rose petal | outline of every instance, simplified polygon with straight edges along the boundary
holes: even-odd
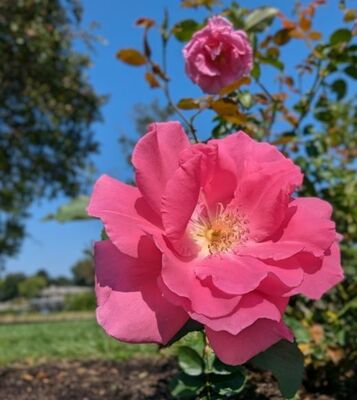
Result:
[[[163,253],[162,270],[161,275],[164,283],[168,289],[178,296],[184,297],[190,301],[191,309],[195,312],[212,317],[218,317],[231,313],[239,301],[239,297],[226,295],[220,292],[212,286],[203,284],[195,275],[192,262],[187,262],[177,257],[168,249]]]
[[[280,235],[273,240],[258,243],[251,241],[242,246],[238,250],[239,254],[246,255],[251,255],[259,258],[266,259],[270,258],[277,260],[290,257],[302,251],[311,253],[317,257],[321,257],[334,241],[336,237],[335,223],[330,219],[332,210],[331,206],[326,202],[317,198],[298,198],[291,202],[289,207],[289,211],[292,215],[286,224]]]
[[[330,249],[320,262],[320,268],[314,268],[314,264],[311,260],[311,256],[304,254],[299,254],[296,256],[297,260],[304,272],[303,280],[300,286],[293,289],[288,295],[293,295],[301,293],[312,299],[316,299],[317,300],[321,298],[323,294],[342,281],[344,277],[344,274],[341,266],[340,251],[337,243],[334,243]]]
[[[215,331],[206,327],[206,333],[213,350],[221,361],[229,365],[238,365],[243,364],[259,353],[264,351],[282,339],[293,340],[292,334],[283,322],[278,322],[265,319],[259,319],[255,323],[239,333],[238,335],[232,335],[224,331]]]
[[[108,334],[122,341],[140,343],[148,342],[167,343],[187,321],[188,317],[182,308],[177,307],[164,299],[156,283],[156,278],[160,260],[160,254],[152,243],[147,243],[142,244],[144,254],[135,259],[123,254],[109,241],[96,242],[95,249],[96,277],[96,290],[98,305],[96,313],[98,322]],[[152,255],[146,254],[149,249]],[[156,256],[157,261],[152,265]],[[149,262],[147,257],[152,258]]]
[[[288,298],[263,295],[258,292],[253,292],[242,296],[241,300],[235,310],[230,315],[218,318],[209,318],[189,311],[190,317],[206,325],[207,327],[217,331],[223,330],[233,335],[236,335],[253,324],[258,320],[263,318],[279,322],[281,319],[288,302]]]
[[[209,278],[211,278],[214,285],[225,293],[239,295],[247,293],[257,288],[262,281],[267,275],[264,263],[251,257],[243,257],[227,256],[223,257],[219,256],[210,256],[196,262],[195,269],[196,275],[202,280]]]
[[[103,222],[106,232],[111,240],[118,249],[131,256],[137,257],[137,247],[141,236],[147,233],[153,233],[160,232],[160,221],[142,197],[137,188],[127,185],[108,176],[103,175],[96,182],[87,210],[89,215],[100,218]]]
[[[164,192],[168,181],[177,170],[181,151],[190,146],[189,141],[181,125],[177,122],[166,122],[164,123],[155,123],[150,125],[148,133],[140,139],[135,147],[132,158],[132,162],[135,168],[137,185],[147,201],[155,212],[160,216],[161,198]]]

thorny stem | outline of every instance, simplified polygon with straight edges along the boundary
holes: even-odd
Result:
[[[192,116],[190,120],[185,117],[185,116],[176,105],[172,99],[169,87],[169,80],[164,78],[162,85],[160,85],[168,102],[169,105],[176,113],[184,123],[191,134],[195,142],[199,144],[199,142],[193,122],[194,118]],[[162,60],[163,70],[164,73],[167,77],[167,41],[163,41],[162,56],[163,62]]]
[[[207,373],[207,369],[209,365],[209,356],[210,348],[207,337],[204,333],[204,337],[205,345],[203,351],[203,357],[205,361],[205,373],[206,385],[206,389],[207,399],[210,400],[212,399],[211,392],[211,387],[209,378],[209,374]]]

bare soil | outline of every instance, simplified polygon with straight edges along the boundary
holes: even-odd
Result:
[[[109,361],[65,361],[46,363],[35,366],[16,366],[4,368],[0,368],[0,400],[145,400],[166,400],[171,399],[168,388],[168,383],[177,371],[176,363],[170,359],[135,359],[119,362]],[[300,400],[352,400],[357,392],[356,379],[352,375],[350,380],[343,382],[320,382],[320,387],[315,380],[314,385],[310,383],[309,392],[305,388],[301,391]],[[275,382],[269,374],[252,373],[246,390],[235,399],[240,400],[282,400]]]

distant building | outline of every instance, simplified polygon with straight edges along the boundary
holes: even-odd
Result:
[[[30,305],[31,309],[42,312],[60,311],[64,309],[66,297],[68,296],[92,292],[92,288],[77,286],[56,286],[52,285],[43,289],[37,297],[30,300]]]

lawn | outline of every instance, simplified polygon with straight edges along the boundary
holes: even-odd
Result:
[[[60,321],[28,323],[4,324],[0,325],[0,365],[4,365],[16,362],[35,362],[47,360],[66,359],[126,359],[138,354],[144,356],[157,354],[157,346],[153,345],[136,345],[120,343],[113,339],[106,336],[102,330],[92,318],[85,320]]]

